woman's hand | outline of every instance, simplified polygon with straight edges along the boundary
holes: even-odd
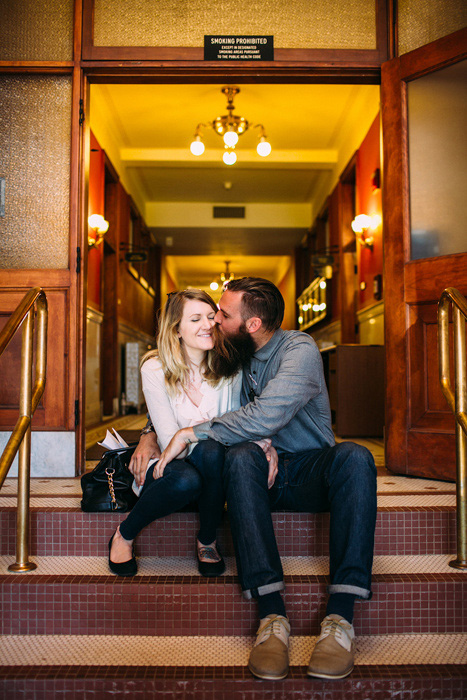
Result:
[[[161,457],[154,467],[153,475],[155,479],[162,477],[166,465],[181,455],[186,449],[189,444],[194,443],[198,441],[192,428],[183,428],[174,435],[168,445],[162,453]]]
[[[160,457],[160,450],[157,441],[156,434],[152,432],[142,435],[137,447],[129,463],[129,471],[134,475],[137,486],[141,486],[144,482],[146,471],[150,460]]]

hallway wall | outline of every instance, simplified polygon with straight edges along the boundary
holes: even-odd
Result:
[[[334,258],[332,279],[327,280],[331,304],[331,309],[326,319],[306,329],[321,346],[343,343],[342,336],[342,312],[343,284],[350,284],[349,296],[356,295],[353,307],[354,321],[358,329],[356,343],[384,344],[384,307],[382,281],[383,266],[382,223],[371,233],[374,238],[372,249],[368,248],[353,240],[351,249],[342,234],[349,228],[345,189],[349,176],[346,168],[339,176],[339,182],[327,197],[327,203],[313,222],[308,242],[308,256],[312,256],[315,250],[323,253],[327,248]],[[355,151],[355,156],[351,179],[354,183],[354,215],[363,214],[382,217],[381,188],[378,180],[380,168],[380,134],[379,115],[377,115]],[[357,272],[354,279],[348,270],[344,276],[341,269],[343,251],[354,250],[354,259]],[[311,268],[306,287],[318,272]],[[302,290],[296,290],[299,295]]]
[[[118,179],[118,174],[92,132],[90,136],[89,197],[88,214],[100,214],[109,220],[110,226],[103,243],[88,249],[88,272],[86,368],[86,391],[85,424],[89,426],[100,421],[105,414],[120,413],[120,401],[126,401],[125,372],[125,355],[127,343],[136,343],[141,356],[154,344],[156,302],[159,303],[160,285],[160,256],[149,235],[144,222],[135,205]],[[125,260],[125,253],[134,249],[139,252],[145,249],[148,261],[130,263]],[[136,409],[140,410],[142,403],[141,392],[136,390]]]

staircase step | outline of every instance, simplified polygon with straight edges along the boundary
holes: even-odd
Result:
[[[456,528],[455,497],[451,495],[431,496],[396,496],[380,497],[375,538],[375,555],[415,555],[451,553],[456,550]],[[42,556],[105,556],[109,539],[125,515],[116,513],[82,513],[76,499],[57,498],[33,498],[31,516],[31,554]],[[272,516],[280,553],[284,556],[316,556],[327,555],[329,550],[329,515],[325,513],[317,514],[277,512]],[[138,538],[137,547],[140,555],[180,556],[191,557],[198,526],[198,515],[192,511],[174,514],[153,523],[144,530]],[[15,554],[16,519],[13,497],[0,498],[0,554]],[[234,555],[227,515],[218,534],[219,543],[227,555]]]
[[[7,572],[11,557],[2,557],[0,565],[0,591],[2,603],[2,634],[79,634],[200,635],[242,635],[255,633],[257,607],[241,597],[233,559],[227,558],[227,575],[213,579],[200,578],[193,558],[141,558],[137,577],[123,579],[108,573],[106,558],[64,557],[38,558],[38,569],[29,573],[18,574]],[[373,582],[373,600],[356,605],[355,627],[359,634],[418,633],[455,633],[467,631],[466,573],[449,567],[450,555],[420,557],[375,557]],[[328,557],[284,557],[285,601],[295,635],[318,634],[321,620],[325,613],[328,564]]]
[[[382,555],[396,554],[409,555],[440,554],[456,550],[455,484],[423,479],[415,479],[387,474],[377,476],[378,502],[378,518],[374,553]],[[85,514],[80,509],[81,488],[79,478],[37,478],[31,480],[31,553],[42,556],[106,556],[108,539],[124,516],[120,514]],[[277,512],[273,516],[278,545],[282,555],[295,556],[328,555],[329,514],[305,514]],[[172,515],[146,528],[138,539],[138,550],[144,557],[156,553],[161,556],[192,556],[193,544],[198,526],[198,517],[196,512],[185,512]],[[16,531],[15,518],[17,479],[5,479],[0,495],[0,554],[14,554]],[[220,544],[227,555],[234,555],[227,517],[219,535]]]
[[[414,494],[418,495],[437,494],[451,494],[456,492],[456,484],[452,483],[420,478],[398,476],[387,472],[386,474],[377,476],[377,491],[379,495],[399,494],[404,495]],[[81,490],[80,477],[70,478],[37,477],[30,480],[31,496],[73,496],[81,498]],[[6,478],[1,490],[1,496],[16,495],[18,482],[17,478]]]
[[[14,556],[2,555],[0,559],[0,576],[16,577],[18,583],[26,576],[104,576],[109,577],[108,561],[107,557],[54,556],[30,557],[31,561],[35,562],[38,568],[21,574],[8,571],[8,566],[14,562]],[[447,574],[467,580],[467,571],[453,569],[448,563],[456,557],[452,555],[433,555],[405,556],[375,555],[373,565],[373,574],[376,580],[381,580],[381,575],[388,578],[392,575],[395,581],[397,575]],[[173,576],[195,577],[200,578],[194,553],[189,557],[138,557],[138,569],[137,578],[143,576],[162,577]],[[329,560],[327,556],[311,557],[285,557],[281,558],[284,574],[288,576],[327,576],[329,572]],[[235,557],[225,557],[226,567],[226,575],[237,576]]]
[[[341,682],[307,678],[306,669],[315,637],[292,637],[290,645],[291,670],[285,681],[261,681],[250,676],[246,665],[253,637],[181,637],[161,638],[134,636],[59,636],[5,636],[0,641],[0,681],[5,697],[64,698],[89,698],[97,693],[114,698],[162,698],[166,697],[220,699],[300,698],[339,700],[343,698],[442,698],[446,700],[464,700],[467,695],[467,637],[463,635],[386,635],[378,637],[357,636],[356,666],[351,676]]]
[[[85,635],[81,636],[53,635],[20,636],[6,635],[0,638],[0,666],[21,666],[25,663],[48,666],[60,663],[64,665],[111,666],[150,666],[154,667],[186,665],[199,667],[232,666],[245,666],[254,637],[250,636],[192,636],[166,637]],[[467,635],[457,634],[396,634],[378,636],[366,635],[356,636],[356,665],[402,665],[410,657],[411,665],[426,664],[465,664],[467,659]],[[290,662],[292,666],[302,666],[308,663],[317,636],[292,636],[290,642]]]

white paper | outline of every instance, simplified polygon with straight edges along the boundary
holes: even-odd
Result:
[[[106,431],[106,435],[103,441],[96,443],[110,450],[124,448],[128,447],[128,445],[124,439],[113,429],[112,429],[116,437],[109,432],[109,430]]]

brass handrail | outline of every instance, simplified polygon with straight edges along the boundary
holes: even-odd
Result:
[[[438,308],[438,352],[440,381],[444,395],[456,419],[456,453],[457,487],[456,491],[457,513],[457,559],[450,561],[450,566],[460,569],[467,569],[467,386],[465,321],[467,317],[467,299],[455,288],[449,287],[444,290],[440,298]],[[449,310],[452,305],[454,333],[455,392],[451,389],[450,375]]]
[[[11,571],[23,572],[35,569],[37,565],[29,560],[29,514],[30,480],[31,421],[45,388],[46,377],[48,309],[46,295],[41,288],[37,287],[32,289],[25,295],[0,334],[0,356],[4,351],[22,323],[21,379],[20,390],[20,413],[14,429],[0,459],[0,489],[19,449],[18,474],[18,492],[16,538],[16,562],[8,567]],[[35,310],[37,315],[35,383],[32,389],[32,368],[33,362],[34,320]]]

